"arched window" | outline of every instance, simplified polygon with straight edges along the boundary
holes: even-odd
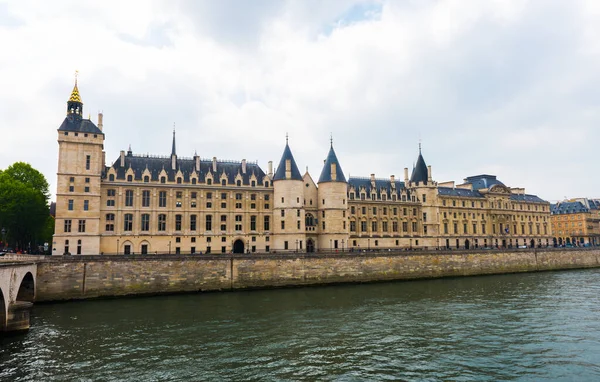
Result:
[[[82,241],[80,240],[78,240],[77,245],[77,255],[81,255],[82,247]]]
[[[182,183],[182,179],[183,178],[179,177],[177,179],[177,184],[181,184]]]
[[[255,187],[256,185],[256,181],[253,180],[251,183],[251,187]]]
[[[265,186],[265,187],[269,187],[269,182],[267,181],[264,182]]]
[[[110,174],[109,177],[109,181],[114,181],[115,177],[114,174]]]
[[[224,178],[221,182],[222,187],[223,186],[226,186],[226,181]]]
[[[195,185],[197,181],[196,178],[192,178],[192,184],[194,184]]]
[[[130,182],[133,180],[133,176],[131,174],[127,176],[127,181]]]
[[[166,183],[166,177],[162,176],[160,180],[162,184]]]
[[[144,182],[147,183],[148,183],[150,179],[148,175],[147,175],[145,176],[144,177]]]
[[[207,185],[212,185],[212,179],[210,178],[209,177],[206,181]]]
[[[236,183],[237,186],[241,186],[242,184],[241,180],[237,180]]]

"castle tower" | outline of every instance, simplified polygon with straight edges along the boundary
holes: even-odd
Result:
[[[67,116],[58,130],[59,155],[57,177],[55,234],[53,238],[52,255],[61,255],[65,253],[76,254],[99,254],[101,222],[100,209],[101,196],[100,185],[104,163],[103,142],[105,137],[102,131],[89,119],[83,119],[83,103],[80,96],[76,79],[71,95],[67,102]],[[99,125],[103,117],[99,113]]]
[[[349,230],[347,219],[347,182],[332,145],[332,143],[322,171],[318,181],[318,233],[319,231],[318,245],[319,249],[323,250],[340,251],[348,247]]]
[[[406,182],[406,186],[422,205],[422,225],[420,234],[422,238],[421,246],[432,248],[436,248],[440,246],[439,237],[440,233],[438,207],[436,204],[437,200],[437,183],[432,180],[432,171],[431,166],[427,166],[422,154],[421,145],[419,142],[419,154],[411,175],[410,181]],[[405,167],[405,178],[407,178],[408,171]]]
[[[286,136],[286,145],[281,159],[273,178],[274,197],[273,206],[273,241],[272,250],[277,251],[304,251],[306,247],[305,220],[303,189],[304,183],[301,175],[292,154]]]

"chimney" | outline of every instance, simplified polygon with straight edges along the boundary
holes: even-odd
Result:
[[[98,127],[102,132],[103,128],[103,114],[104,113],[100,112],[98,114]]]
[[[371,174],[370,177],[371,182],[374,182],[375,180],[375,174]]]
[[[432,169],[431,165],[429,165],[427,166],[428,172],[428,182],[431,182],[432,180]]]
[[[242,159],[241,166],[242,164],[242,174],[246,174],[247,164],[246,159]]]
[[[124,167],[125,165],[125,152],[126,151],[122,150],[120,152],[120,167]]]
[[[407,186],[409,181],[408,174],[408,168],[404,168],[404,181]]]
[[[176,155],[171,155],[171,168],[172,170],[176,170],[177,168],[177,159]]]
[[[267,174],[271,179],[273,176],[273,163],[274,162],[270,161],[268,163],[268,174]]]
[[[395,175],[391,175],[390,178],[390,183],[394,184],[395,182]]]
[[[213,157],[212,162],[212,170],[215,174],[217,171],[217,158],[215,157]]]
[[[195,169],[198,173],[200,170],[200,157],[196,154],[194,158],[195,160]]]

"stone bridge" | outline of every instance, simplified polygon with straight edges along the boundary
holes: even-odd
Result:
[[[0,332],[26,330],[29,328],[29,314],[35,298],[35,288],[37,272],[37,264],[32,261],[20,260],[22,261],[0,261]]]

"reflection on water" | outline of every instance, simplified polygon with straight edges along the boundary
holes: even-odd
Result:
[[[432,380],[599,380],[600,369],[600,270],[560,272],[462,278],[343,286],[170,296],[78,302],[34,306],[31,330],[27,334],[0,340],[0,379],[31,381],[99,380],[107,381],[222,380]]]

